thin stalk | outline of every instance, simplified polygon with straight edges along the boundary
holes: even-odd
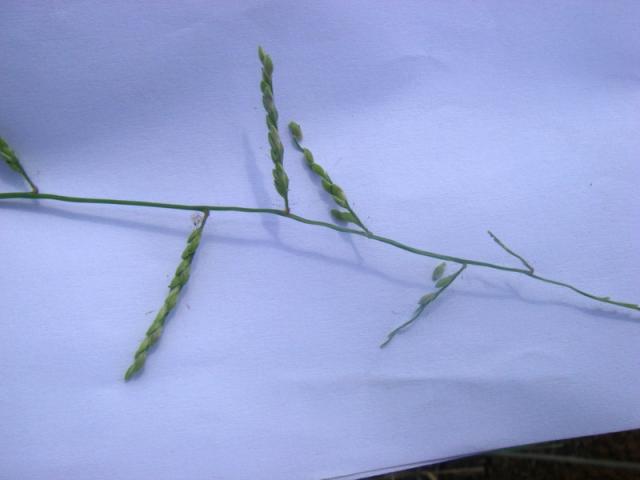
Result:
[[[21,168],[21,172],[20,172],[24,179],[28,184],[32,191],[32,193],[37,194],[39,191],[38,187],[36,186],[24,169],[25,168]]]
[[[521,274],[540,281],[569,289],[592,300],[640,312],[640,306],[636,304],[612,300],[608,297],[589,293],[566,283],[546,278],[532,273],[527,269],[518,268],[432,252],[407,245],[389,238],[321,221],[314,220],[288,213],[280,209],[253,208],[234,206],[201,205],[168,203],[104,198],[81,197],[42,193],[13,192],[9,193],[0,193],[0,200],[15,199],[50,200],[73,203],[104,204],[195,211],[205,213],[211,211],[225,211],[247,213],[272,214],[302,223],[331,229],[339,232],[357,235],[419,255],[467,266],[474,266]]]
[[[363,230],[367,235],[367,236],[371,236],[373,234],[372,233],[363,223],[355,212],[350,205],[348,201],[347,200],[346,207],[349,213],[353,216],[357,223]]]
[[[534,268],[521,256],[509,248],[499,239],[490,231],[487,232],[496,243],[508,253],[521,261],[521,262],[529,271],[529,273],[534,274]]]

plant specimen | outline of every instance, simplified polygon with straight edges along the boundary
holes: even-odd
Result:
[[[5,140],[0,137],[0,153],[11,170],[22,176],[30,188],[29,192],[0,193],[0,200],[11,199],[49,200],[76,203],[105,204],[191,211],[200,214],[195,221],[195,228],[188,237],[180,262],[168,287],[169,291],[161,307],[134,354],[132,363],[125,373],[124,380],[130,380],[143,369],[150,349],[161,337],[166,319],[179,300],[180,292],[189,279],[191,266],[211,211],[219,211],[274,215],[313,226],[330,229],[347,234],[361,236],[418,255],[441,261],[433,270],[431,278],[435,287],[421,297],[413,314],[408,320],[390,332],[380,346],[387,346],[398,333],[406,329],[419,318],[427,307],[445,292],[467,268],[476,267],[498,270],[526,276],[531,279],[565,288],[592,300],[622,308],[640,311],[639,305],[589,293],[570,284],[538,275],[531,263],[507,246],[493,232],[487,232],[496,244],[521,264],[517,266],[504,265],[423,250],[377,234],[368,228],[353,209],[344,191],[316,161],[313,154],[303,143],[303,134],[300,125],[292,121],[287,126],[294,146],[307,166],[318,178],[320,184],[336,205],[331,211],[334,223],[310,219],[291,212],[288,197],[290,181],[284,166],[284,148],[280,135],[278,112],[275,103],[273,83],[274,66],[271,57],[260,47],[259,56],[262,67],[261,89],[271,158],[273,165],[272,173],[275,190],[284,202],[281,209],[232,206],[176,204],[122,199],[77,197],[40,192],[24,168],[17,155]],[[448,263],[456,266],[448,271]]]

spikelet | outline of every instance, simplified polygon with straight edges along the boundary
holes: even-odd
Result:
[[[443,262],[437,266],[433,271],[432,276],[432,281],[437,282],[442,276],[443,275],[446,268],[446,262]]]

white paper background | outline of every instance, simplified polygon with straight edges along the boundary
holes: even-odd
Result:
[[[406,319],[431,282],[427,279],[436,262],[369,241],[276,218],[229,213],[213,214],[195,261],[192,278],[141,378],[126,385],[120,379],[163,297],[192,224],[188,212],[14,200],[0,203],[0,369],[0,478],[319,479],[382,470],[523,443],[640,427],[640,328],[638,315],[588,301],[570,292],[499,272],[470,268],[415,326],[382,351],[376,347],[390,329]],[[639,212],[640,3],[635,2],[4,2],[0,19],[0,132],[14,147],[43,192],[178,202],[274,207],[281,205],[271,185],[256,47],[261,43],[274,58],[276,99],[283,125],[293,118],[300,122],[317,160],[345,190],[362,219],[376,232],[433,251],[517,265],[485,235],[488,227],[532,262],[540,273],[622,301],[640,301]],[[326,221],[329,203],[297,154],[290,148],[285,155],[294,212]],[[24,183],[6,168],[1,168],[0,191],[24,190]]]

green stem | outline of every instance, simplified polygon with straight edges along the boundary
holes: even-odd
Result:
[[[490,231],[487,232],[496,243],[508,253],[521,261],[521,262],[529,271],[529,273],[534,274],[534,268],[521,256],[509,248],[499,239]]]
[[[357,223],[363,230],[367,235],[367,236],[371,236],[372,232],[365,226],[358,216],[351,207],[348,201],[347,200],[346,206],[347,204],[347,209],[351,214],[353,216]]]
[[[120,205],[195,211],[204,213],[212,211],[227,211],[247,213],[256,213],[276,215],[310,225],[318,226],[353,235],[357,235],[419,255],[467,266],[475,266],[521,274],[540,281],[569,289],[581,295],[596,301],[629,309],[640,311],[640,305],[612,300],[608,297],[591,294],[566,283],[542,277],[532,273],[527,269],[517,268],[475,260],[432,252],[407,245],[389,238],[325,222],[309,219],[277,209],[205,205],[182,204],[102,198],[81,197],[42,193],[13,192],[11,193],[0,193],[0,200],[15,199],[50,200],[75,203],[100,204]]]

